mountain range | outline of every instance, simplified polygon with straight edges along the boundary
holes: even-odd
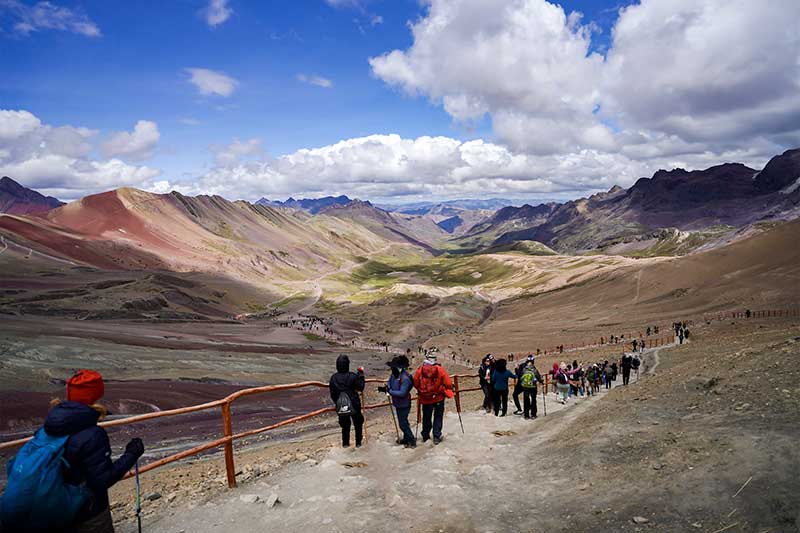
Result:
[[[45,212],[52,209],[65,204],[54,197],[45,196],[31,189],[25,187],[8,177],[2,177],[0,180],[0,213],[23,214],[31,214]]]

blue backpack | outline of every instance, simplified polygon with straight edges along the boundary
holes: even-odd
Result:
[[[69,526],[88,497],[88,491],[84,488],[67,484],[64,479],[63,466],[69,466],[63,456],[68,436],[56,437],[48,435],[43,429],[39,429],[32,440],[25,444],[18,454],[7,463],[7,486],[0,502],[0,510],[3,528],[27,530],[51,530]]]

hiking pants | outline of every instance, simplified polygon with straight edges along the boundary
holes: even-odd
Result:
[[[431,429],[433,429],[433,437],[436,439],[442,439],[443,418],[444,414],[445,401],[443,400],[434,404],[422,404],[422,437],[424,442],[430,438]]]
[[[558,395],[558,400],[564,402],[568,399],[570,385],[568,384],[557,383]]]
[[[530,416],[537,417],[537,404],[536,400],[537,394],[537,388],[536,387],[528,389],[523,388],[524,417],[529,418]]]
[[[519,379],[515,384],[513,395],[513,401],[515,405],[517,411],[521,411],[523,410],[520,403],[520,396],[525,390],[519,382]]]
[[[507,412],[508,402],[508,396],[509,392],[508,389],[504,390],[500,390],[494,389],[494,413],[496,417],[502,410],[502,415],[505,416]]]
[[[492,407],[493,397],[493,391],[490,382],[481,381],[481,388],[484,394],[483,409],[488,412]]]
[[[342,443],[344,447],[349,446],[350,439],[351,417],[355,432],[355,439],[356,445],[361,445],[363,436],[363,429],[364,417],[360,411],[356,411],[351,415],[339,416],[339,424],[342,429]]]
[[[412,445],[416,443],[416,439],[408,421],[408,417],[412,406],[404,407],[395,408],[399,427],[403,435],[403,439],[404,443]]]
[[[623,385],[628,385],[630,381],[630,369],[623,369],[622,373],[623,381]]]
[[[612,380],[611,375],[607,374],[604,374],[604,378],[605,386],[606,389],[610,389],[611,387],[611,382]]]

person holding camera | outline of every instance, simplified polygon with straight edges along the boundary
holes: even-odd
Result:
[[[388,379],[385,386],[378,387],[378,391],[389,394],[396,413],[399,427],[403,434],[403,438],[398,440],[398,444],[402,444],[407,448],[416,448],[416,439],[408,421],[408,417],[411,409],[411,390],[414,384],[412,376],[408,374],[406,370],[409,366],[409,361],[406,356],[402,355],[394,358],[388,364],[391,368],[391,374]]]

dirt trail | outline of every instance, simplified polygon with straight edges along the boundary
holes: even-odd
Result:
[[[510,414],[503,419],[479,411],[462,414],[466,435],[461,434],[453,403],[449,401],[444,427],[445,441],[435,448],[430,441],[411,451],[393,444],[394,432],[374,437],[361,450],[332,448],[320,463],[312,460],[291,465],[269,478],[220,495],[201,506],[170,509],[173,516],[163,517],[148,525],[152,529],[165,532],[257,531],[261,530],[296,531],[322,527],[327,531],[381,531],[412,528],[427,531],[480,531],[517,529],[518,510],[531,502],[524,491],[513,490],[531,484],[530,473],[519,464],[538,447],[557,441],[559,434],[598,401],[612,392],[604,392],[588,398],[570,400],[566,406],[557,403],[553,394],[547,395],[548,416],[544,418],[541,393],[538,398],[540,418],[529,421]],[[276,494],[281,502],[271,509],[260,503],[248,503],[247,499],[257,495],[261,502]],[[537,491],[551,491],[549,478],[536,475]],[[134,531],[132,523],[119,528],[124,532]],[[486,497],[491,494],[504,494],[500,500]],[[621,377],[613,387],[621,387]]]

